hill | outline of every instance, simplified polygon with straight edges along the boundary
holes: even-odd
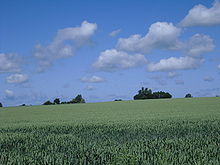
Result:
[[[0,158],[1,164],[19,163],[24,164],[66,164],[70,163],[75,164],[165,164],[220,164],[220,134],[219,130],[220,122],[220,98],[191,98],[187,99],[169,99],[147,100],[95,103],[64,105],[35,106],[0,108]]]

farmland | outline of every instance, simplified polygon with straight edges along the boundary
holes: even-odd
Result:
[[[220,164],[220,98],[192,98],[188,99],[168,99],[112,102],[65,105],[35,106],[18,107],[0,108],[0,164],[103,164],[214,164],[212,165]]]

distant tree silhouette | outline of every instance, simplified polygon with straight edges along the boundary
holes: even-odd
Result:
[[[49,101],[47,101],[42,105],[52,105],[53,103],[48,100]]]
[[[69,102],[62,102],[59,104],[67,104]]]
[[[85,99],[83,99],[81,94],[78,95],[73,99],[71,101],[65,102],[67,101],[62,102],[61,103],[59,98],[57,98],[52,102],[54,103],[50,102],[50,100],[49,100],[42,104],[44,105],[48,105],[63,104],[68,104],[81,103],[85,103]]]
[[[54,100],[54,104],[60,104],[60,100],[61,99],[57,98]]]
[[[193,96],[189,93],[185,95],[185,98],[192,98]]]
[[[149,99],[153,98],[152,91],[151,89],[146,88],[142,87],[141,90],[139,90],[137,95],[134,96],[134,100],[143,99]]]
[[[0,101],[0,107],[3,107],[2,103]]]
[[[73,103],[85,103],[85,99],[83,99],[81,94],[77,95],[74,99],[72,99],[69,103],[75,104]]]
[[[138,91],[138,95],[137,93],[134,97],[134,100],[145,99],[153,99],[168,98],[172,98],[172,95],[170,93],[161,91],[156,92],[152,93],[152,90],[147,88],[142,87],[141,90]]]
[[[161,91],[157,91],[159,92],[155,92],[154,91],[153,96],[154,99],[167,98],[172,98],[172,95],[170,93]]]

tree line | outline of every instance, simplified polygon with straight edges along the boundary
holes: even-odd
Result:
[[[152,92],[152,90],[147,88],[142,87],[141,90],[138,91],[138,95],[137,93],[134,97],[133,96],[134,100],[147,99],[153,99],[168,98],[172,98],[172,95],[170,93],[161,91],[156,92]]]
[[[78,95],[74,98],[71,100],[67,102],[60,102],[60,99],[58,98],[54,99],[54,101],[52,102],[49,100],[42,104],[45,105],[49,105],[64,104],[70,104],[81,103],[85,103],[85,99],[83,99],[81,94],[80,94]]]

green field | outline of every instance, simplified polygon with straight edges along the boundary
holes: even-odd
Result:
[[[56,164],[78,164],[130,164],[134,165],[139,164],[173,164],[177,165],[184,164],[189,164],[206,165],[211,164],[216,165],[220,164],[220,98],[211,98],[168,99],[160,99],[150,100],[97,103],[39,106],[14,107],[0,108],[0,164],[37,164],[41,165]]]

